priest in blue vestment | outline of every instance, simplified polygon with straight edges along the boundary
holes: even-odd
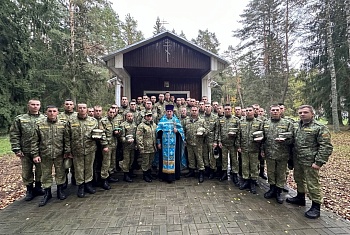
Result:
[[[165,106],[166,113],[160,120],[156,129],[157,135],[157,146],[159,150],[159,179],[170,183],[176,180],[180,179],[181,167],[181,163],[184,163],[183,154],[182,148],[184,147],[185,136],[180,120],[175,116],[173,112],[174,106],[170,104]]]

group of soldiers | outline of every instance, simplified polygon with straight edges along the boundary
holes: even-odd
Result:
[[[137,166],[143,170],[143,179],[150,183],[156,176],[151,169],[162,172],[164,156],[159,157],[159,150],[166,148],[158,133],[162,120],[166,117],[174,123],[172,132],[181,134],[184,148],[181,160],[185,162],[182,166],[189,168],[184,177],[197,177],[200,184],[205,178],[225,181],[230,178],[235,186],[242,190],[248,190],[255,195],[258,176],[268,180],[271,188],[263,196],[268,199],[275,198],[278,203],[283,203],[282,191],[285,185],[289,170],[293,169],[298,193],[296,197],[286,198],[288,203],[305,206],[305,193],[308,192],[313,204],[304,215],[309,218],[316,218],[320,216],[320,206],[322,199],[318,173],[321,166],[326,163],[333,150],[328,129],[314,120],[314,108],[308,105],[300,106],[298,110],[299,122],[284,116],[285,108],[283,104],[271,104],[269,118],[266,117],[265,110],[256,104],[242,108],[238,106],[232,108],[230,104],[222,105],[215,101],[211,103],[205,95],[199,102],[193,98],[175,98],[168,92],[157,97],[142,96],[129,101],[127,97],[122,97],[120,107],[111,104],[104,117],[102,106],[87,107],[84,103],[77,104],[77,112],[74,111],[74,102],[68,98],[64,103],[64,112],[59,113],[57,106],[46,106],[45,115],[40,113],[40,100],[33,99],[28,102],[28,113],[17,116],[10,130],[10,139],[13,152],[22,160],[22,179],[27,188],[25,200],[29,201],[38,195],[44,195],[38,206],[44,206],[51,199],[52,169],[54,167],[58,199],[63,200],[67,197],[64,191],[68,182],[68,171],[72,174],[71,183],[78,186],[77,197],[84,197],[86,192],[92,194],[96,192],[94,186],[99,186],[108,191],[111,187],[109,183],[118,181],[116,175],[118,168],[124,173],[123,180],[132,183],[135,176],[133,171]],[[173,116],[180,122],[176,125]],[[181,151],[175,148],[171,151]]]

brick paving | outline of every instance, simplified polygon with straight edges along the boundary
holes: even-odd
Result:
[[[147,183],[142,180],[142,176],[138,176],[133,183],[120,182],[111,184],[112,188],[109,192],[97,187],[97,194],[92,195],[86,194],[86,198],[77,198],[76,193],[76,186],[69,185],[67,192],[69,195],[67,199],[63,201],[56,199],[56,193],[53,189],[53,197],[45,207],[37,207],[41,197],[35,198],[32,202],[27,202],[22,199],[0,211],[0,234],[95,234],[151,234],[188,235],[196,234],[200,235],[213,234],[290,234],[350,234],[350,222],[343,219],[333,213],[322,210],[321,217],[315,220],[311,220],[304,217],[304,212],[310,205],[310,201],[305,208],[293,206],[286,203],[280,205],[274,200],[266,200],[263,196],[267,186],[265,182],[259,182],[258,194],[254,195],[246,191],[239,190],[230,181],[206,180],[200,185],[196,178],[182,179],[171,184],[155,180],[151,183]]]

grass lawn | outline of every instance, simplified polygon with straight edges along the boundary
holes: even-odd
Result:
[[[11,146],[9,140],[9,136],[0,136],[0,159],[3,155],[7,154],[12,153],[11,148]]]

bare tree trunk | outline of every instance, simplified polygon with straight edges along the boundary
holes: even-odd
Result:
[[[284,56],[286,69],[285,74],[285,79],[284,88],[282,96],[282,102],[284,103],[288,91],[289,79],[290,71],[288,58],[289,48],[289,0],[286,0],[286,10],[285,29],[285,49]]]
[[[347,29],[347,40],[349,53],[348,58],[348,67],[350,67],[350,0],[346,0],[345,2],[346,12]],[[349,84],[350,82],[350,76],[348,76]],[[348,118],[348,124],[350,127],[350,122]],[[349,109],[348,112],[350,111]]]
[[[334,50],[332,38],[332,34],[330,14],[331,0],[328,0],[328,3],[326,7],[327,35],[327,43],[329,60],[329,64],[331,75],[331,94],[332,114],[333,128],[334,132],[339,132],[340,130],[339,126],[338,111],[338,103],[337,88],[336,75],[334,61]]]
[[[69,5],[70,23],[70,35],[71,53],[71,62],[72,64],[71,69],[72,75],[72,79],[73,85],[76,81],[75,72],[75,21],[74,17],[75,9],[74,0],[69,0]],[[74,103],[76,103],[76,99],[75,94],[71,94],[71,99],[72,99]]]

